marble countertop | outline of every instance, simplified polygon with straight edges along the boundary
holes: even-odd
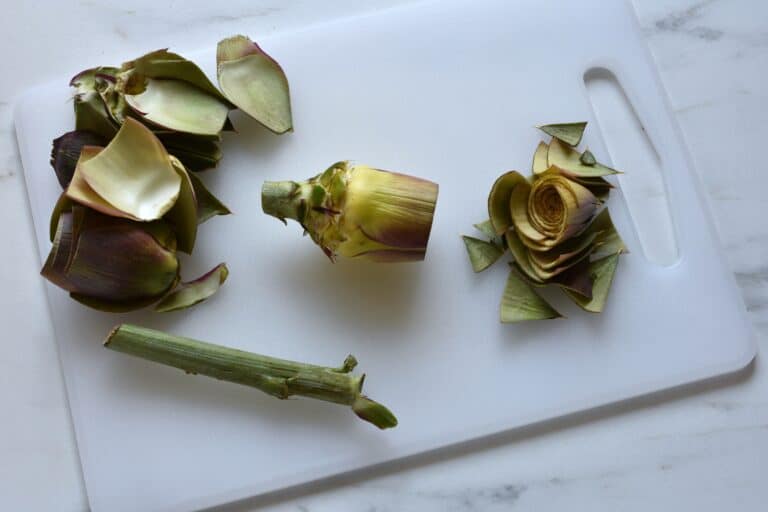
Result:
[[[768,373],[759,357],[749,368],[725,382],[701,385],[515,434],[465,449],[443,452],[395,471],[339,479],[270,500],[241,504],[230,509],[313,512],[349,510],[362,512],[499,511],[514,508],[541,510],[678,510],[719,511],[729,508],[741,511],[763,510],[768,499]],[[235,0],[212,5],[202,0],[178,1],[51,0],[17,3],[5,9],[0,24],[6,43],[0,47],[4,71],[0,83],[0,200],[5,222],[0,223],[0,238],[5,248],[0,267],[0,323],[4,330],[0,364],[0,402],[5,410],[0,421],[0,509],[81,511],[87,506],[35,248],[12,123],[13,100],[24,87],[69,74],[89,64],[120,60],[172,42],[178,51],[214,44],[221,35],[242,31],[262,34],[350,14],[389,7],[411,0],[337,0],[319,3],[308,0]],[[768,4],[762,0],[635,0],[634,4],[697,169],[705,183],[721,240],[740,286],[763,350],[768,329],[768,193],[768,173],[759,155],[768,131]]]

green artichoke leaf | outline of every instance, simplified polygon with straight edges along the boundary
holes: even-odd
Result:
[[[180,160],[189,171],[197,172],[216,167],[222,156],[222,152],[220,146],[220,136],[214,136],[198,135],[186,133],[162,131],[153,130],[154,134],[159,138],[170,154],[174,155]]]
[[[225,96],[218,90],[199,67],[193,62],[181,56],[166,49],[161,49],[147,54],[135,60],[124,63],[122,69],[131,69],[148,78],[159,78],[172,79],[186,82],[225,103],[229,103]]]
[[[597,161],[591,151],[587,149],[581,154],[580,159],[581,163],[587,166],[593,166],[597,164]]]
[[[549,166],[556,166],[565,173],[574,177],[592,178],[621,173],[616,170],[596,162],[594,165],[584,165],[581,161],[581,156],[579,152],[568,146],[556,138],[553,138],[549,145],[548,160]]]
[[[113,121],[106,108],[99,94],[95,92],[91,92],[74,99],[75,125],[76,131],[85,131],[97,134],[108,140],[115,136],[118,130],[118,125]]]
[[[573,123],[561,123],[538,126],[537,128],[549,135],[571,146],[577,146],[580,142],[588,122],[575,122]]]
[[[157,312],[169,312],[187,308],[195,305],[207,299],[216,293],[227,279],[229,271],[225,263],[221,263],[207,273],[192,281],[181,283],[161,300],[153,309]]]
[[[213,217],[219,215],[228,215],[232,213],[227,206],[222,203],[204,184],[195,174],[189,172],[188,176],[192,184],[197,202],[197,223],[201,224]]]
[[[79,163],[73,178],[73,184],[79,174],[91,189],[112,207],[139,220],[146,221],[158,219],[171,209],[178,197],[181,185],[181,178],[173,167],[170,157],[160,141],[148,128],[138,121],[128,118],[114,139],[101,151],[91,158]]]
[[[186,133],[205,135],[216,135],[221,132],[228,118],[229,108],[228,104],[194,86],[182,81],[169,79],[147,79],[144,90],[138,94],[126,94],[124,97],[127,104],[144,119],[154,124],[168,129]]]
[[[593,282],[591,297],[586,297],[580,294],[567,289],[565,291],[568,296],[578,305],[586,311],[596,313],[602,312],[605,306],[610,288],[614,278],[617,267],[619,257],[619,253],[616,253],[594,261],[589,264],[589,273]]]
[[[274,133],[281,134],[293,129],[288,79],[283,70],[277,62],[247,37],[239,35],[219,41],[217,48],[217,72],[219,85],[225,96],[235,105]]]
[[[165,218],[174,229],[176,236],[178,250],[186,253],[191,254],[193,250],[196,238],[198,222],[197,200],[194,187],[190,175],[184,166],[177,158],[170,156],[173,167],[181,179],[179,194],[177,199],[172,208],[166,213]]]
[[[503,250],[493,243],[468,236],[462,236],[474,272],[478,273],[489,267],[499,259],[503,255]]]
[[[551,319],[563,316],[541,297],[513,268],[507,280],[500,307],[500,318],[502,323],[511,323],[530,320]]]
[[[476,229],[487,237],[492,240],[497,237],[497,233],[496,233],[490,220],[486,220],[484,221],[473,225]]]
[[[596,247],[592,255],[592,259],[599,259],[614,254],[619,254],[628,252],[627,248],[620,236],[613,223],[607,208],[604,208],[595,218],[585,232],[595,232],[597,235],[594,242]]]

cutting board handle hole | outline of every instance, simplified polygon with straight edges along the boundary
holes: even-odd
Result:
[[[669,204],[667,183],[664,175],[662,162],[625,90],[612,71],[604,68],[592,68],[585,73],[583,78],[596,122],[613,166],[625,172],[617,178],[644,256],[652,263],[663,266],[671,266],[679,260],[679,251]]]

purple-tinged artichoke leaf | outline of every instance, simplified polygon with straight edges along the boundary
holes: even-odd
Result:
[[[219,42],[217,48],[217,72],[219,85],[225,96],[240,109],[270,130],[278,134],[284,133],[293,129],[288,79],[278,63],[247,37],[240,35],[225,39]]]
[[[51,243],[55,240],[60,218],[62,214],[70,211],[74,202],[63,192],[59,197],[53,209],[50,220],[49,227],[49,236]]]
[[[196,175],[190,173],[189,178],[192,184],[197,202],[197,223],[201,224],[213,217],[219,215],[228,215],[232,213],[227,206],[222,203],[204,184]]]
[[[57,224],[52,246],[48,256],[41,271],[41,275],[54,284],[64,289],[68,289],[69,285],[66,278],[66,269],[72,253],[74,240],[73,239],[73,214],[70,212],[65,212],[58,216]]]
[[[66,270],[66,278],[70,286],[66,289],[77,294],[114,302],[125,302],[151,298],[159,299],[177,282],[179,265],[174,251],[165,246],[173,236],[171,229],[162,223],[138,223],[123,219],[105,216],[81,207],[73,207],[75,220],[79,212],[82,219],[78,228],[76,219],[74,223],[74,244]],[[157,239],[165,239],[165,245]]]
[[[473,270],[477,273],[482,271],[489,267],[494,263],[502,256],[503,252],[496,244],[468,236],[462,236]]]
[[[586,300],[592,299],[593,283],[589,268],[591,263],[586,259],[582,259],[581,261],[566,271],[552,278],[549,282],[558,286],[569,295],[574,294],[579,296]]]
[[[180,192],[181,178],[172,165],[169,155],[159,140],[148,128],[138,121],[129,118],[125,121],[117,135],[106,148],[90,159],[79,164],[76,174],[81,173],[84,179],[94,192],[115,208],[140,220],[147,221],[158,219],[171,209],[176,201]]]
[[[509,275],[504,291],[500,308],[500,318],[502,323],[513,323],[522,321],[559,318],[563,316],[549,304],[512,268]]]
[[[540,269],[551,270],[566,264],[573,259],[578,259],[586,254],[589,255],[592,251],[594,247],[594,242],[599,233],[588,230],[577,237],[572,238],[562,243],[552,250],[540,252],[541,251],[530,251],[530,257]]]
[[[169,312],[187,308],[195,305],[207,299],[216,293],[227,278],[228,274],[228,270],[225,263],[221,263],[202,276],[192,281],[181,283],[160,301],[153,309],[157,312]]]
[[[549,166],[556,166],[567,174],[574,177],[591,178],[600,177],[619,173],[621,172],[596,162],[594,165],[585,165],[580,161],[581,156],[579,152],[568,146],[555,137],[549,144],[548,161]]]
[[[91,132],[75,130],[68,132],[53,140],[50,162],[56,174],[58,180],[62,188],[66,188],[71,180],[78,162],[82,148],[85,146],[102,146],[106,144],[107,140],[100,136]]]
[[[581,141],[587,122],[576,122],[572,123],[561,123],[538,126],[537,128],[549,135],[556,138],[570,146],[577,146]]]
[[[86,306],[99,311],[111,313],[122,313],[134,311],[145,308],[157,301],[157,297],[151,297],[140,299],[120,301],[113,301],[72,292],[70,298]]]
[[[186,133],[206,135],[215,135],[220,133],[227,119],[229,108],[228,104],[183,81],[163,79],[147,79],[144,90],[137,95],[125,94],[125,102],[144,119],[156,125],[173,130]]]
[[[566,290],[567,295],[578,305],[586,311],[596,313],[602,312],[605,306],[618,264],[619,254],[613,254],[591,262],[589,266],[589,273],[592,279],[593,284],[591,297],[584,297],[583,295]]]
[[[515,171],[509,171],[498,178],[494,183],[488,197],[488,207],[489,219],[495,231],[496,235],[503,235],[512,223],[510,208],[512,193],[521,184],[528,185],[527,179]]]

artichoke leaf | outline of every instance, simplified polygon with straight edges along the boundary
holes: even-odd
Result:
[[[186,282],[180,284],[163,298],[153,309],[157,312],[169,312],[187,308],[195,305],[209,298],[217,292],[226,280],[229,272],[225,263],[221,263],[207,273],[192,281]]]
[[[219,42],[217,48],[217,72],[219,84],[225,97],[235,105],[274,133],[281,134],[293,129],[288,79],[280,65],[258,46],[247,37],[241,35],[228,38]]]
[[[170,156],[173,167],[181,179],[179,194],[177,199],[173,206],[164,217],[174,229],[176,236],[178,250],[186,253],[191,254],[195,244],[198,222],[197,200],[194,187],[189,173],[183,165],[177,158]]]
[[[597,233],[595,240],[596,248],[592,255],[592,259],[599,259],[612,254],[619,254],[628,252],[627,248],[620,236],[613,223],[607,208],[604,208],[595,218],[585,232],[592,232]]]
[[[591,262],[589,266],[589,273],[593,281],[591,297],[586,297],[565,288],[565,290],[568,296],[579,306],[586,311],[596,313],[602,312],[605,306],[609,292],[611,286],[614,278],[620,254],[616,253]]]
[[[594,156],[591,151],[587,149],[581,154],[580,159],[581,163],[587,166],[593,166],[597,164],[597,162]]]
[[[540,142],[537,147],[534,153],[532,167],[532,171],[535,176],[543,173],[547,171],[549,167],[548,161],[548,157],[549,147],[546,143]]]
[[[571,146],[577,146],[581,141],[587,122],[575,122],[573,123],[561,123],[538,126],[537,128],[549,135]]]
[[[528,183],[525,177],[515,171],[509,171],[498,178],[494,183],[488,198],[488,209],[490,221],[497,235],[502,235],[509,227],[513,221],[511,217],[510,204],[513,191],[519,185]]]
[[[94,146],[86,146],[82,148],[79,161],[71,180],[65,192],[66,197],[71,201],[75,202],[107,215],[125,218],[133,220],[138,220],[136,217],[115,207],[95,192],[85,179],[82,172],[82,165],[98,155],[104,149]],[[53,213],[56,214],[56,206]]]
[[[123,69],[131,69],[148,78],[161,78],[172,79],[186,82],[192,85],[222,102],[227,103],[228,101],[195,63],[181,56],[166,49],[161,49],[147,54],[135,60],[124,63]]]
[[[75,174],[80,174],[91,189],[113,207],[139,220],[148,221],[160,218],[173,206],[179,194],[181,183],[181,177],[174,169],[168,154],[160,141],[148,128],[138,121],[128,118],[114,139],[101,151],[95,156],[79,164]]]
[[[494,263],[502,256],[503,252],[496,244],[468,236],[462,236],[473,270],[478,273],[489,267]]]
[[[541,297],[515,270],[511,269],[504,291],[500,308],[500,318],[502,323],[511,323],[530,320],[551,319],[563,316]]]
[[[555,137],[549,144],[548,161],[549,166],[556,166],[568,175],[575,177],[592,178],[621,173],[616,170],[596,162],[594,165],[584,165],[581,161],[581,156],[579,152],[568,146]]]
[[[186,133],[204,135],[216,135],[221,132],[228,117],[229,105],[215,97],[183,81],[168,79],[147,79],[144,90],[138,94],[125,94],[125,102],[144,119],[154,124],[168,129]]]
[[[189,172],[188,176],[192,184],[197,202],[197,223],[201,224],[213,217],[219,215],[228,215],[232,213],[227,206],[222,203],[204,184],[195,174]]]

